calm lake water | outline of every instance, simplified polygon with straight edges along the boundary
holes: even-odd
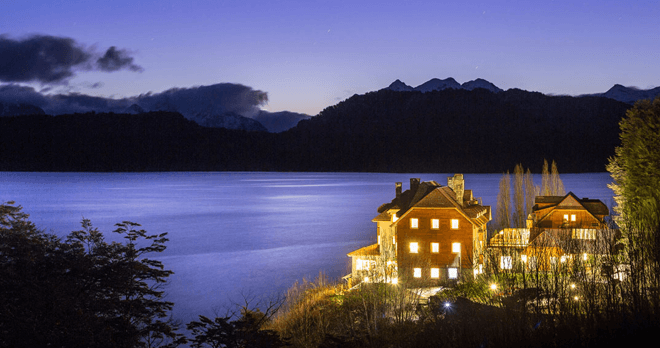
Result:
[[[169,300],[175,302],[174,316],[185,323],[202,315],[212,316],[215,309],[221,309],[231,301],[239,301],[241,292],[260,296],[284,291],[297,280],[313,278],[321,271],[332,278],[338,278],[350,272],[350,263],[346,253],[376,241],[375,226],[370,220],[377,215],[377,207],[394,198],[395,182],[402,181],[406,190],[411,177],[419,177],[422,181],[435,180],[444,185],[453,173],[437,174],[309,173],[229,173],[225,172],[125,173],[34,173],[0,172],[0,202],[15,201],[38,227],[61,237],[79,228],[82,217],[89,219],[112,241],[114,224],[126,220],[139,223],[151,234],[169,232],[169,240],[166,252],[156,256],[175,272],[166,288]],[[605,186],[612,180],[607,173],[561,174],[567,192],[572,190],[577,196],[601,199],[608,206],[612,205],[612,192]],[[500,174],[465,174],[465,186],[494,210]],[[534,175],[535,184],[540,185],[540,175]]]

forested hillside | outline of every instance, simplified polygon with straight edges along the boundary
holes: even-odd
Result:
[[[385,172],[502,172],[518,163],[534,168],[544,157],[562,163],[562,172],[581,172],[602,171],[618,143],[618,123],[630,105],[601,97],[558,97],[517,90],[495,93],[482,89],[472,91],[448,89],[426,93],[383,90],[353,97],[325,109],[317,116],[283,133],[250,132],[202,127],[176,113],[155,112],[136,115],[120,114],[80,114],[53,116],[37,115],[0,118],[0,170],[27,171],[234,171],[362,171]]]

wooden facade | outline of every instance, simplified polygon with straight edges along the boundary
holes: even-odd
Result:
[[[504,268],[517,263],[523,263],[526,268],[531,269],[549,270],[553,266],[577,257],[585,259],[590,255],[601,253],[600,247],[604,244],[604,238],[610,238],[603,233],[608,227],[604,217],[609,216],[609,210],[600,200],[584,198],[580,199],[571,192],[564,196],[537,196],[531,213],[528,217],[527,228],[510,228],[502,230],[492,237],[489,242],[490,258],[493,262],[492,266]],[[511,259],[511,264],[502,261]]]
[[[378,256],[369,255],[360,249],[348,254],[353,259],[352,278],[363,278],[367,277],[356,264],[362,264],[367,257],[379,259],[375,268],[379,272],[387,268],[388,276],[372,276],[372,279],[393,280],[398,282],[398,278],[408,281],[416,279],[429,280],[445,280],[455,278],[466,274],[470,276],[480,271],[486,240],[486,224],[491,218],[490,207],[481,205],[472,195],[472,191],[464,189],[463,174],[457,174],[448,179],[448,186],[442,186],[433,181],[421,182],[415,178],[411,179],[410,189],[402,192],[401,183],[396,183],[395,197],[392,202],[381,205],[378,210],[379,214],[372,221],[377,224],[378,248]],[[393,273],[392,266],[397,270]]]

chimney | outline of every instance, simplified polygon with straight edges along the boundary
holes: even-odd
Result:
[[[402,192],[402,182],[397,182],[395,183],[396,187],[396,199],[400,199],[399,198]]]
[[[410,181],[410,189],[413,194],[414,195],[418,188],[420,183],[420,178],[411,178]]]
[[[448,180],[448,186],[453,190],[456,195],[457,201],[460,205],[464,204],[463,200],[464,194],[464,183],[463,174],[455,174],[454,177],[449,177]]]

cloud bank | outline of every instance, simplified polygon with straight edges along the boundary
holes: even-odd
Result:
[[[268,93],[243,85],[227,83],[219,83],[214,85],[185,88],[173,88],[160,93],[149,93],[131,97],[119,99],[104,98],[75,93],[48,95],[37,91],[31,87],[14,84],[0,85],[0,103],[23,104],[30,104],[40,107],[48,114],[54,115],[74,113],[83,113],[92,111],[101,112],[129,113],[140,109],[146,111],[168,111],[179,112],[189,119],[197,121],[217,115],[232,113],[247,117],[253,118],[259,114],[262,106],[268,102]]]
[[[42,35],[34,35],[21,39],[12,39],[3,34],[0,38],[0,81],[13,83],[20,82],[37,82],[43,84],[55,84],[64,83],[79,71],[99,71],[112,72],[124,69],[137,72],[143,71],[142,67],[133,63],[133,59],[126,50],[118,49],[114,46],[106,50],[104,54],[100,55],[93,49],[85,47],[71,38]]]

